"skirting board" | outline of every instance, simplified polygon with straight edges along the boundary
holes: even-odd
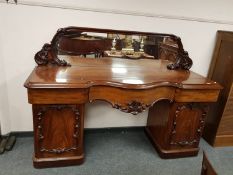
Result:
[[[218,137],[217,135],[214,143],[214,147],[220,147],[229,146],[233,146],[233,135],[218,135]]]
[[[101,133],[112,132],[110,133],[117,132],[123,132],[138,131],[142,131],[144,130],[144,126],[134,126],[130,127],[116,127],[100,128],[85,128],[84,130],[85,134],[97,133]],[[24,137],[33,137],[33,131],[14,131],[6,135],[5,136],[9,135],[13,135],[19,138]]]

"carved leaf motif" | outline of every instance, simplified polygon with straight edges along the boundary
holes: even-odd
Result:
[[[189,56],[187,51],[180,51],[182,52],[178,52],[176,60],[176,62],[171,64],[167,65],[167,68],[172,70],[181,68],[182,69],[189,70],[191,67],[193,63],[190,57]]]
[[[69,28],[62,28],[57,31],[57,32],[54,36],[52,40],[51,44],[46,43],[39,52],[37,52],[34,58],[37,64],[40,65],[54,64],[60,66],[72,66],[64,60],[62,60],[58,58],[57,49],[57,42],[59,39],[61,37],[70,33],[69,30]]]
[[[46,152],[58,154],[61,154],[65,152],[69,152],[78,149],[76,147],[72,147],[70,148],[64,148],[50,149],[41,148],[40,151],[42,152]]]
[[[189,70],[192,66],[193,63],[191,58],[189,57],[188,52],[184,50],[183,45],[181,41],[181,38],[177,36],[173,36],[174,41],[178,44],[178,48],[179,48],[177,56],[175,63],[169,64],[168,63],[167,68],[172,70],[177,69],[182,69]]]
[[[47,43],[46,43],[39,52],[37,52],[34,58],[37,64],[40,65],[46,65],[48,63],[49,59],[49,54],[48,54],[51,50],[51,45]]]
[[[137,115],[137,114],[142,112],[145,111],[146,108],[150,106],[151,105],[145,105],[140,102],[136,101],[133,101],[129,103],[124,106],[117,104],[116,103],[113,107],[117,109],[119,109],[124,112],[134,114],[132,115]]]

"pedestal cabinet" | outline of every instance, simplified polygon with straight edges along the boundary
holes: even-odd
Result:
[[[67,164],[79,164],[83,162],[84,155],[83,154],[83,115],[84,105],[71,105],[57,104],[55,105],[33,105],[33,112],[34,134],[34,143],[35,151],[34,162],[34,166],[38,168],[43,167],[50,167],[56,162],[56,166],[63,166]]]
[[[181,154],[185,156],[197,155],[199,149],[198,147],[200,138],[204,127],[204,123],[206,115],[208,108],[205,103],[172,103],[166,100],[163,100],[156,103],[149,109],[149,113],[148,118],[146,130],[155,145],[161,157],[165,158],[174,157]]]

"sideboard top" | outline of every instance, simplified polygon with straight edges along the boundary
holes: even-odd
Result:
[[[89,58],[83,58],[75,56],[63,56],[64,60],[71,63],[71,67],[56,66],[52,65],[42,66],[37,66],[33,71],[25,83],[25,87],[30,88],[88,88],[92,86],[102,85],[133,89],[146,89],[158,86],[170,86],[187,89],[221,89],[220,85],[189,70],[169,70],[166,66],[170,62],[166,60],[148,59],[137,59],[139,60],[131,59],[104,57],[99,59]]]

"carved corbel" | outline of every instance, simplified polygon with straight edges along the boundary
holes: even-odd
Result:
[[[53,64],[60,66],[69,66],[71,65],[64,60],[60,60],[57,56],[58,55],[54,53],[54,50],[51,44],[46,43],[39,52],[37,52],[34,58],[36,63],[39,65],[47,65],[48,63]]]
[[[182,68],[181,69],[189,70],[191,67],[193,63],[189,56],[187,51],[180,51],[182,52],[178,52],[175,63],[174,63],[167,65],[167,68],[171,70]]]

